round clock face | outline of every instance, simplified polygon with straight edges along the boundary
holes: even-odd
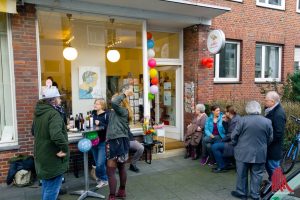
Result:
[[[162,46],[161,51],[161,58],[168,58],[169,56],[169,45],[166,43]]]

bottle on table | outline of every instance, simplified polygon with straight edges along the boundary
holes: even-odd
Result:
[[[75,129],[76,127],[79,131],[80,129],[80,123],[78,114],[76,114],[75,119]]]
[[[84,122],[84,118],[82,113],[80,113],[79,116],[80,126],[80,130],[83,131],[84,131],[84,126],[85,126]]]
[[[90,115],[90,120],[89,118],[90,124],[90,128],[93,128],[94,126],[94,122],[92,112],[91,110]]]
[[[69,120],[69,128],[72,129],[74,128],[75,124],[74,119],[72,114],[71,113]]]

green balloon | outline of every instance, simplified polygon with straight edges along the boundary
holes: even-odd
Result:
[[[90,132],[86,134],[86,138],[91,139],[89,140],[93,140],[97,138],[98,137],[98,133],[96,132]]]
[[[155,97],[155,95],[151,93],[148,93],[148,98],[149,100],[153,100]]]

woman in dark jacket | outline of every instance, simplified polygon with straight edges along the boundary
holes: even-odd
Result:
[[[128,136],[129,128],[129,122],[132,118],[133,114],[129,102],[128,97],[133,95],[133,89],[132,85],[127,84],[122,86],[120,94],[115,94],[112,99],[112,105],[113,111],[111,112],[108,126],[107,131],[107,144],[106,148],[107,156],[107,171],[109,182],[109,187],[110,191],[109,200],[113,200],[117,197],[118,198],[125,198],[126,196],[125,188],[127,176],[125,166],[126,161],[128,158],[129,147],[130,145]],[[115,176],[116,168],[118,168],[120,179],[120,187],[117,194],[115,194],[116,192],[117,181]]]
[[[108,185],[108,178],[106,172],[106,158],[105,147],[106,135],[107,127],[109,119],[109,112],[105,109],[107,108],[105,99],[101,98],[102,99],[96,99],[94,103],[94,110],[92,111],[93,121],[94,125],[99,126],[103,126],[104,130],[99,131],[98,134],[99,140],[99,144],[95,146],[91,149],[94,159],[96,166],[97,188],[100,188],[105,186]]]

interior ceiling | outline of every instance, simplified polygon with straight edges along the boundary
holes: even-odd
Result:
[[[51,43],[51,41],[55,43],[61,44],[63,42],[67,41],[70,37],[71,32],[78,23],[83,23],[95,27],[100,27],[104,29],[105,33],[105,40],[107,45],[113,37],[112,35],[113,31],[122,30],[128,30],[137,32],[141,32],[142,28],[140,22],[134,21],[126,21],[119,19],[115,19],[112,24],[108,16],[101,16],[93,17],[95,16],[78,15],[74,15],[69,19],[66,14],[61,13],[38,11],[39,30],[40,38],[42,43]],[[131,41],[137,39],[126,35],[120,35],[115,39],[123,41],[121,42],[127,45]],[[139,33],[134,36],[136,36],[140,35]],[[122,44],[118,45],[122,47]]]

